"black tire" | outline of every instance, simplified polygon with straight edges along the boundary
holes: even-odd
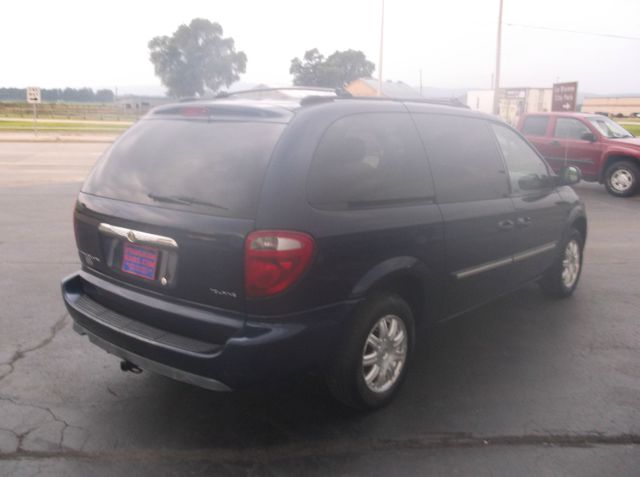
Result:
[[[629,197],[635,194],[638,190],[640,186],[640,169],[636,163],[627,160],[614,163],[606,169],[604,179],[606,189],[611,194],[617,197]]]
[[[582,270],[584,243],[584,239],[579,231],[575,229],[571,229],[569,235],[558,250],[557,256],[552,265],[539,282],[542,289],[548,295],[555,298],[567,298],[573,293],[578,284]],[[567,259],[568,247],[573,241],[576,245],[579,252],[577,276],[569,286],[563,278],[564,268],[564,261]]]
[[[393,294],[384,294],[374,296],[364,302],[356,314],[353,327],[349,335],[345,336],[327,374],[327,384],[331,392],[336,399],[350,407],[361,410],[371,410],[384,406],[390,402],[398,390],[406,374],[407,366],[414,344],[414,320],[412,311],[408,304],[400,296]],[[368,338],[382,318],[392,316],[400,319],[406,331],[406,356],[402,365],[398,366],[399,370],[390,388],[379,392],[374,392],[365,381],[364,372],[364,355]]]

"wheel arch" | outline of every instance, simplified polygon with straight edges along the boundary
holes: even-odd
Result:
[[[580,216],[575,219],[572,223],[571,228],[573,228],[579,231],[584,241],[586,242],[587,234],[587,222],[586,217]]]
[[[357,283],[353,288],[351,295],[355,297],[368,297],[382,293],[395,293],[405,300],[413,312],[416,325],[422,322],[435,303],[429,303],[428,288],[428,277],[430,273],[424,263],[415,257],[404,256],[388,259],[371,268]]]
[[[599,179],[600,183],[604,183],[605,179],[605,175],[608,168],[615,163],[625,161],[630,161],[640,168],[640,158],[630,154],[618,152],[615,152],[608,155],[605,160],[602,167],[600,172]]]
[[[569,217],[567,230],[565,232],[565,238],[573,228],[579,231],[583,239],[583,242],[587,243],[586,242],[588,228],[587,223],[587,219],[584,207],[580,206],[573,209],[570,214]]]

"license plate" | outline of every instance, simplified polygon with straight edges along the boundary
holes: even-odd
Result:
[[[151,280],[155,280],[159,253],[158,250],[149,247],[133,245],[124,242],[121,270],[126,273],[134,275],[143,278]]]

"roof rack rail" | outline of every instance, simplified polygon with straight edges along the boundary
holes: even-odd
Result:
[[[346,95],[336,95],[336,97],[310,96],[304,98],[301,104],[313,104],[317,102],[324,102],[320,100],[328,101],[338,99],[347,99],[371,101],[391,101],[404,103],[411,102],[439,105],[469,109],[469,106],[468,106],[457,98],[428,98],[424,97],[414,98],[400,98],[381,96],[353,96],[347,90]]]
[[[230,91],[221,92],[214,96],[214,99],[219,99],[248,94],[278,91],[307,91],[311,92],[313,91],[325,93],[332,93],[337,97],[351,97],[351,93],[343,88],[329,88],[319,87],[297,86],[291,87],[276,87],[258,88],[228,92]]]
[[[469,106],[464,103],[458,98],[453,97],[451,98],[414,98],[398,99],[398,101],[409,101],[414,102],[431,104],[448,106],[464,108],[469,110]]]
[[[257,88],[244,90],[234,91],[229,91],[221,92],[214,96],[215,99],[225,98],[235,96],[246,94],[259,93],[275,91],[315,91],[331,93],[335,93],[337,90],[329,88],[313,87],[305,87],[301,86],[299,87],[275,87]]]

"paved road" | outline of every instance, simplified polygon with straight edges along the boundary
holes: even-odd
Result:
[[[127,126],[133,124],[134,120],[113,121],[111,120],[90,120],[79,118],[70,119],[62,118],[52,118],[45,116],[43,116],[38,117],[38,121],[46,122],[65,123],[75,123],[73,124],[81,123],[93,125],[118,125]],[[33,118],[27,117],[0,117],[0,121],[9,122],[13,122],[17,121],[24,122],[31,122]]]
[[[0,475],[144,475],[449,475],[521,475],[638,476],[640,463],[640,198],[615,200],[596,184],[577,186],[588,207],[590,226],[583,279],[573,299],[549,302],[533,286],[431,330],[421,343],[403,390],[392,405],[372,415],[352,414],[332,402],[320,381],[312,375],[279,386],[227,394],[217,394],[146,373],[139,375],[121,373],[116,360],[75,334],[59,297],[59,279],[79,267],[71,227],[71,207],[81,179],[106,144],[7,144],[0,144],[0,435]]]
[[[115,133],[110,131],[98,132],[90,132],[73,130],[63,131],[39,130],[36,135],[33,131],[9,131],[0,129],[0,143],[97,143],[111,143],[120,135],[119,131]]]

